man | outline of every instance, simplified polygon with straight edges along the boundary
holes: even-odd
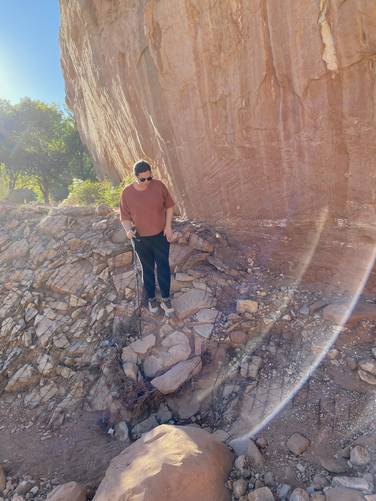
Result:
[[[161,181],[153,179],[150,166],[145,160],[139,160],[133,167],[136,182],[125,187],[121,195],[120,204],[120,218],[128,238],[132,241],[142,267],[143,284],[148,298],[148,308],[151,313],[156,313],[158,309],[157,301],[155,295],[155,263],[157,268],[157,276],[161,294],[161,301],[160,305],[166,315],[171,315],[173,311],[170,298],[170,287],[171,277],[169,263],[169,247],[173,237],[172,220],[174,203],[168,190]]]

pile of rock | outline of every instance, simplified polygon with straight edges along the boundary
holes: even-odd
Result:
[[[328,469],[333,472],[339,468],[340,463],[326,462],[326,470],[314,475],[309,486],[305,488],[292,486],[285,483],[277,483],[273,472],[267,470],[267,465],[262,450],[268,448],[268,443],[264,437],[260,437],[255,441],[249,439],[243,443],[244,454],[240,454],[235,460],[227,485],[232,491],[232,499],[243,501],[269,501],[278,500],[301,501],[358,501],[363,500],[372,501],[376,499],[374,479],[374,475],[369,467],[371,462],[371,455],[368,449],[363,445],[355,444],[347,449],[348,457],[348,462],[342,471],[352,471],[352,476],[329,474]],[[303,435],[299,433],[293,433],[286,442],[286,449],[296,457],[302,456],[310,447],[310,441]],[[298,462],[297,468],[304,472],[304,466]]]
[[[178,320],[159,319],[158,325],[146,315],[142,328],[144,339],[139,339],[137,310],[141,286],[134,268],[131,245],[126,239],[117,214],[108,207],[90,208],[69,207],[59,208],[2,206],[0,213],[0,279],[3,285],[0,296],[0,395],[7,404],[34,409],[36,416],[47,410],[50,425],[57,426],[63,422],[64,416],[83,402],[88,410],[123,409],[122,417],[134,422],[146,416],[136,415],[119,398],[126,387],[128,401],[141,385],[148,388],[149,396],[154,390],[164,394],[171,394],[202,369],[200,340],[210,337],[218,312],[213,308],[216,299],[206,284],[200,281],[200,272],[192,276],[185,271],[206,260],[214,246],[190,224],[176,222],[177,238],[171,249],[171,266],[175,274],[173,285]],[[193,324],[183,328],[183,322]]]

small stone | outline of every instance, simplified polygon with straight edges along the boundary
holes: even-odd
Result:
[[[357,492],[351,489],[343,488],[331,488],[325,491],[326,501],[364,501],[364,497]]]
[[[234,331],[230,333],[230,338],[232,345],[237,346],[245,345],[248,339],[247,335],[244,332],[240,331]]]
[[[33,482],[32,482],[25,480],[20,482],[16,489],[16,493],[22,495],[28,493],[33,486],[34,485]]]
[[[296,488],[292,493],[289,499],[289,501],[310,501],[310,497],[309,495],[304,489],[300,488]]]
[[[249,461],[247,457],[248,456],[242,455],[237,458],[236,459],[234,463],[235,468],[239,471],[240,475],[244,478],[249,478],[251,475],[251,471]]]
[[[372,385],[376,385],[376,376],[373,375],[361,369],[358,369],[357,373],[361,380],[365,381],[367,383]]]
[[[151,430],[157,426],[159,424],[154,415],[151,415],[150,417],[139,423],[132,428],[132,434],[133,436],[137,435],[141,435],[146,432]]]
[[[125,421],[121,421],[115,425],[115,437],[119,440],[123,441],[124,442],[128,442],[129,440],[129,432],[127,424]]]
[[[313,482],[312,482],[315,489],[323,489],[329,485],[329,483],[327,479],[322,475],[315,475],[313,478]]]
[[[256,442],[257,446],[263,449],[267,447],[268,446],[268,442],[266,438],[264,437],[260,437],[256,439]]]
[[[264,481],[265,485],[270,487],[274,486],[275,482],[275,480],[273,472],[269,471],[264,474]]]
[[[233,494],[236,499],[238,499],[246,493],[248,484],[244,479],[240,479],[233,482]]]
[[[291,491],[291,486],[287,484],[279,484],[277,487],[277,498],[280,499],[286,499]]]
[[[350,452],[350,460],[353,465],[358,466],[363,466],[367,465],[370,461],[371,459],[370,455],[368,451],[365,447],[358,445],[354,447],[353,447]]]
[[[331,473],[343,473],[347,471],[347,465],[343,458],[339,458],[335,459],[328,457],[321,457],[320,460],[321,466]]]
[[[340,476],[336,476],[338,477],[334,477],[332,483],[333,487],[343,487],[351,489],[360,490],[369,490],[369,483],[366,479],[362,478],[354,477]]]
[[[71,482],[59,485],[52,490],[47,496],[46,501],[60,501],[64,500],[75,501],[86,501],[86,489],[82,486],[76,482]]]
[[[346,357],[346,365],[352,370],[356,370],[358,365],[356,359],[355,359],[351,357]]]
[[[259,371],[262,365],[263,360],[262,358],[257,356],[253,356],[248,366],[248,377],[253,378],[251,379],[256,379]]]
[[[275,501],[274,495],[273,494],[271,490],[267,487],[261,487],[263,488],[259,488],[248,494],[248,501]]]
[[[310,495],[310,501],[326,501],[326,496],[322,493],[315,492]]]
[[[361,361],[359,364],[360,369],[369,373],[375,376],[376,376],[376,360],[370,360],[366,361]]]
[[[264,464],[264,460],[263,456],[257,446],[253,440],[250,440],[247,451],[247,455],[249,459],[251,464],[256,465],[260,465]]]
[[[237,302],[236,309],[237,313],[256,313],[258,309],[258,302],[253,300],[247,299],[243,300],[237,300]]]
[[[333,349],[328,352],[328,357],[330,360],[334,360],[338,358],[339,352],[337,349]]]
[[[310,441],[302,435],[298,433],[294,433],[287,441],[286,445],[287,445],[288,449],[296,455],[300,455],[301,454],[309,447],[310,443]]]

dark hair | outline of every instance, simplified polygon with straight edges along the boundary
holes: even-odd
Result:
[[[144,160],[139,160],[134,164],[133,171],[135,176],[137,176],[141,173],[149,171],[151,171],[151,167],[149,163]]]

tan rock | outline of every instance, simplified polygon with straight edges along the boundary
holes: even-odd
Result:
[[[101,204],[97,206],[95,210],[97,216],[102,217],[108,216],[108,215],[113,213],[113,209],[110,207],[104,204]]]
[[[251,465],[261,465],[265,462],[264,458],[262,454],[253,440],[250,440],[247,451],[247,456],[249,459]]]
[[[134,289],[136,286],[136,275],[133,269],[122,273],[116,272],[112,272],[112,277],[114,285],[120,297],[126,296],[128,289]]]
[[[128,345],[128,348],[132,350],[133,352],[137,354],[142,355],[146,354],[155,344],[156,340],[156,338],[154,334],[150,334]]]
[[[206,252],[213,252],[214,248],[212,244],[210,243],[205,239],[193,232],[190,236],[189,241],[189,245],[195,249],[198,250]]]
[[[213,305],[214,302],[213,297],[210,293],[204,290],[198,289],[193,289],[189,291],[184,293],[183,293],[176,297],[173,301],[173,305],[175,309],[176,314],[179,319],[183,319],[199,311],[200,309],[207,308]]]
[[[23,258],[28,254],[29,250],[29,246],[27,240],[23,239],[24,240],[17,241],[11,244],[4,252],[0,253],[0,263],[5,263],[19,259]]]
[[[85,260],[79,260],[72,264],[68,264],[60,267],[57,273],[47,281],[47,287],[53,291],[62,294],[80,296],[86,286],[91,285],[85,282],[86,275],[92,273],[92,266]]]
[[[310,445],[310,441],[305,437],[299,433],[295,433],[289,437],[286,444],[289,450],[295,454],[295,455],[299,455],[303,453],[309,446]]]
[[[361,369],[369,373],[375,376],[376,376],[376,360],[370,360],[368,361],[363,361],[359,363],[360,370]]]
[[[237,313],[256,313],[258,309],[258,302],[253,300],[247,299],[245,300],[237,300],[237,304],[236,307]]]
[[[146,377],[153,377],[159,373],[168,369],[177,363],[188,359],[191,354],[191,348],[188,337],[181,332],[174,332],[167,335],[163,340],[161,346],[145,359],[143,364]]]
[[[174,366],[162,375],[155,378],[151,381],[151,384],[164,394],[169,394],[174,392],[194,375],[201,371],[202,365],[201,357],[197,356],[192,359],[180,362]]]
[[[248,494],[248,501],[274,501],[275,499],[273,494],[271,490],[267,487],[263,487],[256,489]]]
[[[70,482],[58,486],[49,493],[45,501],[86,501],[87,498],[86,493],[86,489],[82,486],[76,482]]]
[[[40,232],[49,236],[58,237],[65,232],[68,224],[68,217],[65,215],[48,215],[40,221],[37,227]]]
[[[373,375],[368,372],[361,369],[357,369],[359,370],[357,372],[361,380],[362,380],[372,385],[376,385],[376,376]]]
[[[16,372],[10,379],[5,388],[5,391],[12,392],[21,391],[27,388],[36,383],[39,378],[37,371],[30,365],[26,364],[16,371]]]
[[[108,259],[108,265],[110,269],[120,268],[125,267],[127,267],[132,264],[133,258],[133,253],[130,251],[123,253]]]
[[[155,501],[162,501],[178,499],[182,501],[202,500],[209,501],[230,501],[231,497],[230,492],[225,488],[224,483],[232,466],[232,456],[227,448],[216,440],[208,433],[200,429],[192,427],[179,427],[167,425],[162,425],[157,427],[127,448],[118,456],[113,459],[94,497],[94,501],[119,501],[127,499],[151,499]]]
[[[365,498],[358,492],[354,490],[345,488],[340,488],[331,488],[325,491],[326,501],[364,501]]]

